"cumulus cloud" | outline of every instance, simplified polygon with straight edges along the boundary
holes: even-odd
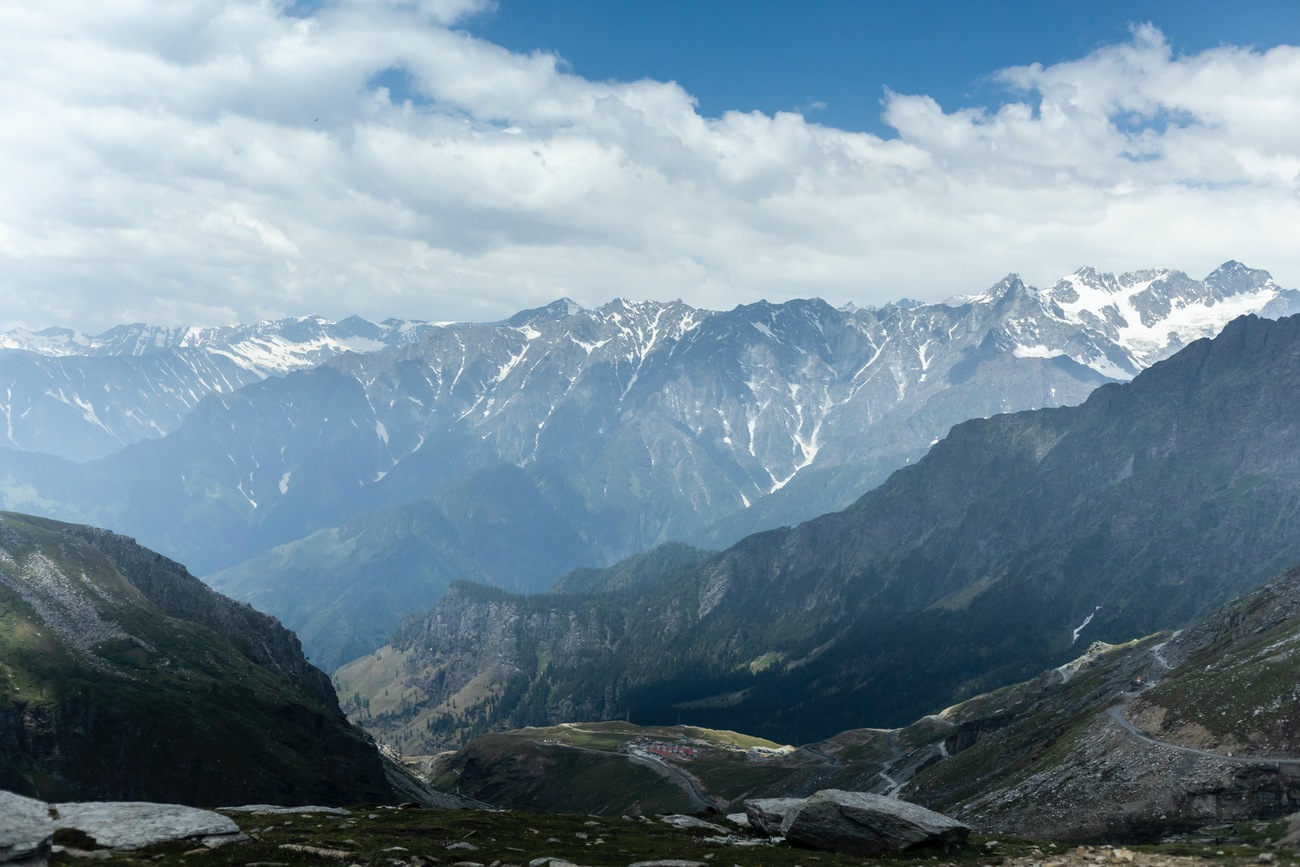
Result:
[[[700,115],[693,97],[674,83],[586,81],[549,53],[515,54],[453,28],[489,6],[481,0],[332,0],[306,12],[272,0],[131,0],[87,6],[54,1],[0,6],[0,278],[7,324],[68,324],[92,330],[125,320],[203,324],[305,313],[487,320],[564,295],[595,305],[615,296],[673,298],[719,309],[758,299],[819,295],[833,302],[880,303],[903,296],[933,298],[981,288],[1011,269],[1042,283],[1087,263],[1114,270],[1163,265],[1204,273],[1227,257],[1270,269],[1288,286],[1299,283],[1300,48],[1259,51],[1229,46],[1176,57],[1157,28],[1140,25],[1128,40],[1067,63],[1002,70],[1007,100],[995,107],[943,107],[927,96],[884,92],[882,117],[898,134],[890,139],[818,125],[798,113]]]

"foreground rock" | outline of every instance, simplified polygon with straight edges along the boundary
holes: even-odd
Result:
[[[788,813],[797,806],[803,804],[806,799],[798,798],[772,798],[770,799],[755,799],[744,801],[744,805],[751,827],[757,832],[770,837],[782,836],[781,825]]]
[[[0,864],[43,865],[48,859],[54,827],[49,808],[45,803],[0,790]]]
[[[837,790],[823,790],[806,799],[770,799],[746,802],[746,809],[756,830],[775,836],[774,830],[790,842],[804,847],[861,855],[874,855],[886,852],[898,852],[922,846],[951,847],[962,845],[971,831],[969,827],[948,817],[914,804],[877,795]]]
[[[248,839],[230,818],[216,813],[187,806],[133,802],[110,802],[49,804],[0,790],[0,863],[34,867],[45,864],[51,851],[54,833],[64,830],[78,832],[85,837],[85,845],[104,849],[133,850],[160,843],[188,840],[209,847]]]
[[[133,850],[160,843],[191,839],[208,847],[246,839],[234,821],[217,813],[187,806],[138,802],[61,803],[53,806],[55,829],[74,829],[85,834],[101,847],[122,850]]]

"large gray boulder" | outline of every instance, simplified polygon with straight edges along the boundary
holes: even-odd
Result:
[[[919,846],[961,846],[971,831],[969,827],[946,816],[911,803],[872,794],[823,789],[807,799],[773,799],[746,802],[746,809],[758,830],[770,828],[774,818],[780,814],[779,834],[792,843],[810,848],[867,856],[888,852],[899,852]]]
[[[5,791],[0,791],[0,863],[12,867],[17,864],[26,867],[44,867],[48,859],[55,828],[48,804]]]
[[[751,826],[755,831],[770,837],[782,836],[781,826],[787,814],[794,808],[803,804],[807,800],[802,798],[771,798],[746,800],[743,804]]]

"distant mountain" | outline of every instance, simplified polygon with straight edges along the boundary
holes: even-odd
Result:
[[[3,512],[0,516],[0,788],[46,799],[143,800],[203,805],[257,802],[283,804],[336,804],[392,800],[394,796],[375,745],[343,717],[327,677],[304,660],[297,639],[271,618],[213,592],[175,563],[106,531]]]
[[[479,731],[577,719],[624,718],[637,722],[683,721],[786,740],[806,740],[856,726],[899,724],[937,706],[1016,680],[1068,659],[1076,641],[1123,640],[1182,623],[1300,558],[1300,316],[1274,322],[1243,316],[1213,340],[1198,341],[1124,385],[1102,386],[1081,406],[997,416],[958,425],[924,457],[845,510],[793,528],[758,534],[661,581],[575,596],[519,596],[458,584],[429,616],[411,619],[379,655],[402,664],[380,669],[367,657],[335,673],[343,693],[404,695],[408,703],[366,723],[389,738],[446,742]]]
[[[208,394],[229,392],[265,378],[315,366],[343,352],[369,352],[410,343],[435,325],[391,319],[377,325],[355,317],[335,323],[313,315],[241,326],[210,328],[172,328],[139,324],[118,326],[94,337],[58,327],[35,332],[18,329],[0,334],[0,379],[7,384],[0,406],[4,422],[0,444],[26,451],[43,452],[82,461],[110,454],[131,443],[168,434]]]
[[[567,300],[516,315],[505,323],[391,328],[386,339],[410,341],[378,352],[338,354],[320,365],[204,399],[166,438],[140,442],[80,467],[0,450],[0,495],[7,506],[120,529],[208,574],[289,545],[244,570],[268,588],[301,587],[316,554],[303,540],[325,529],[336,533],[368,513],[438,498],[492,467],[513,466],[559,524],[534,539],[580,539],[581,545],[527,552],[527,559],[559,569],[611,562],[673,539],[716,549],[754,531],[791,524],[841,508],[920,455],[958,421],[1026,408],[1078,403],[1108,377],[1127,377],[1197,336],[1214,333],[1239,308],[1283,313],[1300,295],[1277,287],[1267,274],[1230,262],[1200,282],[1170,270],[1115,276],[1084,270],[1043,291],[1012,276],[980,295],[934,306],[904,303],[868,310],[836,310],[819,301],[765,302],[716,313],[673,303],[618,301],[587,311]],[[275,613],[307,634],[312,657],[326,659],[341,649],[316,645],[310,623],[331,606],[364,619],[387,603],[360,603],[351,589],[346,596],[313,594],[299,601],[277,593]],[[549,580],[529,566],[507,569],[471,564],[458,553],[466,576],[492,576],[502,586],[541,590]],[[418,550],[420,530],[398,518],[390,538]],[[338,575],[358,574],[365,557],[338,564]],[[397,599],[381,582],[367,582],[365,592]],[[380,620],[342,633],[375,633]],[[252,595],[252,583],[226,585]]]

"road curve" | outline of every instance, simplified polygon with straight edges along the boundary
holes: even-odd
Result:
[[[1112,719],[1132,736],[1158,747],[1236,764],[1270,766],[1285,764],[1300,765],[1300,758],[1284,757],[1237,756],[1175,744],[1154,737],[1130,722],[1123,714],[1131,702],[1126,701],[1110,708],[1109,712]]]

